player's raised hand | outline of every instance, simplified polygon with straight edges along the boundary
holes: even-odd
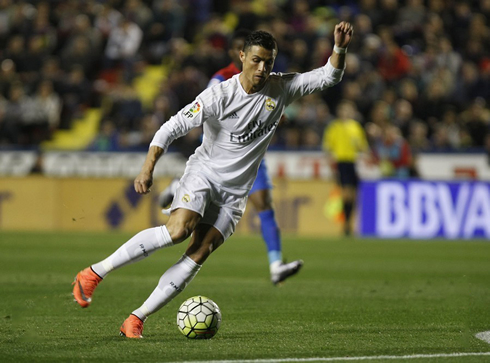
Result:
[[[151,191],[151,187],[153,183],[153,179],[152,174],[145,171],[141,171],[134,181],[134,187],[136,192],[140,194],[146,194],[150,192]]]
[[[350,23],[343,21],[341,22],[335,26],[334,33],[334,37],[335,45],[340,48],[347,48],[350,43],[351,40],[353,35],[353,27]]]

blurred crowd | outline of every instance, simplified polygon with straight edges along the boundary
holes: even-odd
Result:
[[[0,0],[0,145],[28,147],[49,139],[55,130],[71,128],[73,119],[81,116],[87,107],[101,107],[103,111],[99,133],[90,147],[91,150],[121,150],[146,149],[155,131],[172,115],[191,101],[205,88],[210,76],[230,62],[227,53],[228,40],[235,29],[262,29],[271,32],[278,41],[279,50],[274,72],[302,72],[324,65],[332,50],[334,25],[343,19],[355,25],[355,37],[348,51],[346,72],[342,82],[333,88],[301,99],[286,109],[287,122],[276,133],[270,149],[305,150],[320,150],[323,131],[330,121],[337,118],[337,105],[342,101],[350,101],[350,117],[363,124],[370,144],[379,155],[400,156],[428,151],[441,151],[490,150],[490,0],[370,0],[348,1],[310,0],[232,0],[228,1],[196,0],[128,0],[46,1]],[[144,106],[132,82],[147,66],[165,64],[169,70],[150,108]],[[179,141],[174,147],[189,155],[199,143],[199,130]]]

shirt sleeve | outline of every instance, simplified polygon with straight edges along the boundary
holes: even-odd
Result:
[[[185,135],[194,128],[201,126],[204,122],[209,111],[205,109],[202,99],[198,96],[194,101],[185,107],[161,126],[159,130],[155,134],[149,146],[156,146],[162,148],[166,152],[170,144],[176,139]]]
[[[332,66],[330,59],[330,57],[324,66],[305,73],[299,73],[287,75],[288,82],[286,82],[286,92],[288,96],[286,103],[288,105],[300,97],[311,94],[317,91],[320,91],[333,86],[340,82],[344,73],[344,69],[338,69]]]

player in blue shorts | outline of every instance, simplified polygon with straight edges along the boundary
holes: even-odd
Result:
[[[303,260],[296,260],[289,263],[283,262],[280,232],[275,216],[275,212],[272,203],[272,184],[268,174],[266,165],[264,160],[261,161],[256,179],[250,191],[248,200],[251,201],[260,219],[261,233],[267,249],[272,284],[278,284],[299,271],[303,264]],[[246,30],[239,30],[235,32],[230,41],[230,46],[228,53],[232,61],[228,66],[220,70],[213,75],[208,85],[208,88],[220,83],[241,72],[240,52],[243,48],[245,39],[250,32]],[[159,196],[159,203],[162,208],[167,207],[172,201],[179,182],[179,179],[174,179],[171,183]]]

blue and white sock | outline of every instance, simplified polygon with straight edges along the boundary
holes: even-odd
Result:
[[[275,217],[275,212],[271,209],[258,213],[261,223],[261,228],[262,236],[267,248],[269,262],[271,269],[277,265],[282,263],[282,253],[280,233]]]

